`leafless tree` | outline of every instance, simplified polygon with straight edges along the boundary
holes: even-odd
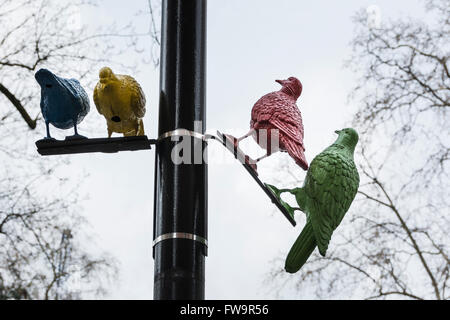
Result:
[[[449,121],[450,87],[448,64],[450,49],[450,1],[446,0],[426,1],[428,22],[411,19],[391,21],[378,26],[368,25],[366,13],[362,11],[355,16],[357,32],[353,41],[354,54],[349,63],[361,77],[358,85],[351,95],[351,99],[360,105],[353,122],[361,137],[357,159],[362,180],[358,196],[346,218],[333,237],[330,250],[324,259],[316,253],[298,274],[289,276],[281,270],[275,270],[270,274],[271,284],[280,287],[280,283],[294,283],[297,293],[305,292],[314,287],[314,293],[321,298],[356,298],[377,299],[398,298],[421,299],[449,299],[449,260],[450,238],[448,232],[450,225],[448,164],[450,143]]]
[[[13,169],[11,175],[2,170],[0,202],[0,299],[78,299],[87,294],[94,296],[104,293],[104,289],[117,271],[114,260],[106,254],[89,251],[85,244],[89,238],[86,233],[86,225],[84,219],[77,213],[79,197],[76,191],[76,186],[71,186],[70,180],[63,181],[55,177],[56,173],[51,169],[43,173],[40,168],[32,168],[28,160],[26,173],[27,177],[19,176]],[[7,166],[9,172],[13,166]],[[58,193],[52,188],[59,188]]]
[[[67,160],[37,157],[33,143],[42,136],[33,130],[40,124],[39,89],[34,79],[34,73],[41,67],[49,68],[58,75],[76,78],[87,88],[91,87],[99,69],[105,65],[119,65],[122,54],[139,56],[143,50],[139,42],[143,37],[149,37],[149,32],[137,33],[132,24],[122,27],[111,25],[94,30],[75,21],[83,7],[98,5],[92,1],[19,0],[0,0],[0,202],[0,299],[71,299],[80,298],[87,293],[101,293],[105,287],[106,282],[117,274],[114,259],[102,253],[90,250],[84,246],[88,237],[87,224],[79,213],[80,207],[80,196],[77,192],[77,182],[69,181],[63,169],[67,170]],[[133,67],[132,58],[130,64],[122,67]]]

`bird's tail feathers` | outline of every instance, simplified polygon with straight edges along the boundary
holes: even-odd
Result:
[[[303,146],[290,139],[282,139],[285,141],[282,141],[288,153],[295,161],[298,166],[305,170],[308,170],[309,166],[304,153],[304,149]]]
[[[297,273],[306,262],[314,250],[317,244],[314,235],[312,224],[308,221],[290,251],[286,259],[285,270],[289,273]]]

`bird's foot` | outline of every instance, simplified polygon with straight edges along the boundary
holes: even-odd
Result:
[[[280,199],[281,204],[285,207],[291,217],[291,218],[295,220],[295,211],[300,209],[298,208],[296,208],[292,207],[288,204],[282,200]]]
[[[64,139],[67,141],[81,140],[85,140],[89,138],[86,137],[78,134],[74,134],[76,135],[68,136]]]
[[[294,208],[292,207],[287,203],[283,200],[281,198],[281,194],[286,192],[290,192],[290,190],[288,189],[283,189],[281,190],[272,185],[266,183],[265,186],[272,192],[279,202],[287,211],[292,218],[293,219],[295,219],[295,211],[297,210],[301,210],[298,208]]]
[[[50,137],[44,137],[44,138],[38,141],[38,143],[50,143],[58,141],[54,138]]]
[[[266,183],[264,185],[278,198],[276,199],[280,199],[281,192],[282,194],[283,192],[274,186]]]

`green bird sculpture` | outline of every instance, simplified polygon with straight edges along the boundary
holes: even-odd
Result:
[[[339,136],[336,142],[330,146],[312,160],[302,188],[280,190],[271,185],[265,184],[282,203],[293,217],[295,210],[300,210],[306,214],[307,220],[306,224],[290,251],[286,259],[285,270],[290,273],[295,273],[300,270],[317,246],[321,255],[325,255],[334,230],[338,227],[346,213],[349,209],[356,195],[359,185],[359,175],[354,162],[354,151],[359,139],[358,134],[354,129],[348,128],[336,132]],[[282,200],[280,195],[285,192],[295,195],[299,208],[294,208]]]

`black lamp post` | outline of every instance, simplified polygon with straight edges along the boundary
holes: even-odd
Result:
[[[206,67],[206,0],[162,0],[161,62],[159,125],[159,141],[156,149],[154,231],[154,257],[155,261],[154,298],[158,300],[205,299],[205,258],[207,250],[207,166],[204,161],[198,161],[199,153],[207,146],[202,138],[206,125],[205,91]],[[173,147],[182,139],[190,139],[192,150],[192,164],[175,164],[172,160]],[[179,129],[186,129],[189,135],[179,133]]]

